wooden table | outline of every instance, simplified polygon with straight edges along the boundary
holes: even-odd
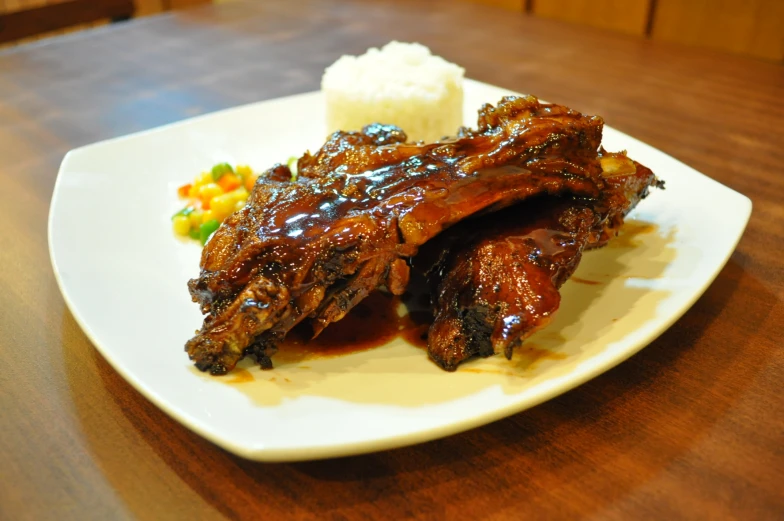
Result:
[[[127,23],[5,51],[0,54],[0,346],[4,364],[0,379],[0,519],[138,519],[293,518],[326,519],[434,518],[555,519],[784,519],[784,350],[784,271],[784,69],[779,65],[641,40],[455,1],[322,1],[296,2],[273,1],[227,4]],[[49,265],[46,234],[47,211],[59,162],[70,148],[226,107],[318,88],[322,69],[343,53],[358,53],[392,39],[417,40],[467,69],[468,76],[603,115],[608,123],[676,157],[754,200],[753,216],[742,241],[714,284],[677,324],[632,359],[575,390],[538,407],[471,432],[417,446],[365,456],[295,464],[259,464],[232,457],[169,419],[121,379],[94,349],[65,307]]]

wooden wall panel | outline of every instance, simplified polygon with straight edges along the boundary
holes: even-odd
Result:
[[[209,3],[213,0],[133,0],[136,8],[135,16],[144,16],[159,13],[169,9],[176,9]],[[36,7],[64,2],[69,0],[0,0],[0,13],[7,12],[13,12]],[[488,2],[494,2],[521,3],[518,0],[484,0]]]
[[[185,8],[193,6],[206,4],[212,2],[212,0],[168,0],[168,4],[171,9],[176,9]]]
[[[769,59],[780,60],[784,59],[784,0],[665,0],[658,0],[653,23],[652,37],[656,39],[693,45],[700,45]]]
[[[28,9],[50,4],[61,3],[68,0],[0,0],[0,13],[9,12],[14,12],[26,9]]]
[[[471,2],[478,3],[500,7],[511,10],[520,12],[524,11],[525,4],[525,0],[470,0]]]
[[[533,0],[533,13],[539,16],[584,24],[634,35],[645,35],[651,0]]]
[[[0,44],[37,36],[42,34],[65,30],[71,27],[98,22],[111,19],[128,18],[133,14],[134,9],[133,0],[71,0],[33,5],[27,4],[20,9],[0,13]]]
[[[136,7],[136,16],[145,16],[159,13],[171,9],[180,9],[214,2],[212,0],[134,0]],[[215,0],[215,3],[220,3],[216,0]]]
[[[34,15],[21,17],[17,16],[7,17],[10,15],[46,6],[52,6],[63,3],[75,3],[81,6],[75,11],[96,11],[100,5],[117,4],[123,0],[0,0],[0,37],[0,47],[20,44],[35,40],[52,36],[86,29],[111,22],[108,16],[112,14],[112,9],[108,9],[106,18],[94,20],[92,16],[81,17],[73,14],[73,9],[64,14],[56,9],[53,13],[54,20],[50,20],[48,15]],[[170,9],[178,9],[212,2],[214,0],[132,0],[135,17],[154,15]],[[83,18],[92,20],[86,23],[77,23]],[[21,23],[25,27],[18,27]]]
[[[165,10],[165,0],[134,0],[136,9],[135,13],[135,17],[146,16],[159,13]]]

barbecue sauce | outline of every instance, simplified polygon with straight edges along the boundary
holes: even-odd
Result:
[[[569,279],[576,283],[588,285],[598,285],[603,284],[599,281],[596,281],[582,278],[573,276]]]
[[[293,329],[278,347],[278,353],[273,357],[273,361],[278,362],[301,360],[306,358],[338,356],[363,351],[381,346],[399,337],[415,346],[425,348],[427,330],[432,320],[430,312],[416,305],[424,299],[415,297],[410,292],[400,298],[381,291],[375,291],[353,308],[343,319],[331,324],[317,338],[312,338],[312,329],[306,324],[301,324]]]

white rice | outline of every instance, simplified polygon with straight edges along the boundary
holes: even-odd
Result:
[[[463,83],[464,69],[432,54],[427,47],[416,43],[409,44],[392,41],[381,49],[371,48],[362,56],[343,56],[325,70],[322,80],[322,89],[326,96],[328,132],[358,130],[370,123],[394,124],[403,129],[411,141],[419,140],[434,141],[448,135],[454,135],[462,123]]]

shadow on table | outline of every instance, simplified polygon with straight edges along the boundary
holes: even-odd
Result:
[[[488,516],[505,513],[521,519],[534,511],[541,517],[580,518],[607,509],[640,492],[640,488],[696,449],[704,437],[746,391],[773,353],[744,358],[752,331],[758,330],[777,303],[777,297],[732,260],[693,308],[655,342],[623,364],[568,393],[522,413],[469,432],[415,446],[361,456],[293,464],[267,464],[248,461],[229,454],[182,427],[152,405],[116,374],[96,351],[93,360],[107,391],[139,436],[179,479],[217,511],[228,517],[341,517],[424,516]],[[87,414],[80,414],[88,444],[99,464],[114,458],[115,448],[103,440],[101,431]],[[147,511],[139,499],[126,496],[126,488],[115,482],[115,488],[133,512]],[[720,338],[714,334],[709,345],[697,341],[710,332],[718,316],[726,329]],[[72,391],[77,409],[91,410],[84,393]],[[741,296],[752,293],[764,306],[752,309]],[[77,363],[65,352],[66,363]],[[108,481],[118,478],[107,470]]]

